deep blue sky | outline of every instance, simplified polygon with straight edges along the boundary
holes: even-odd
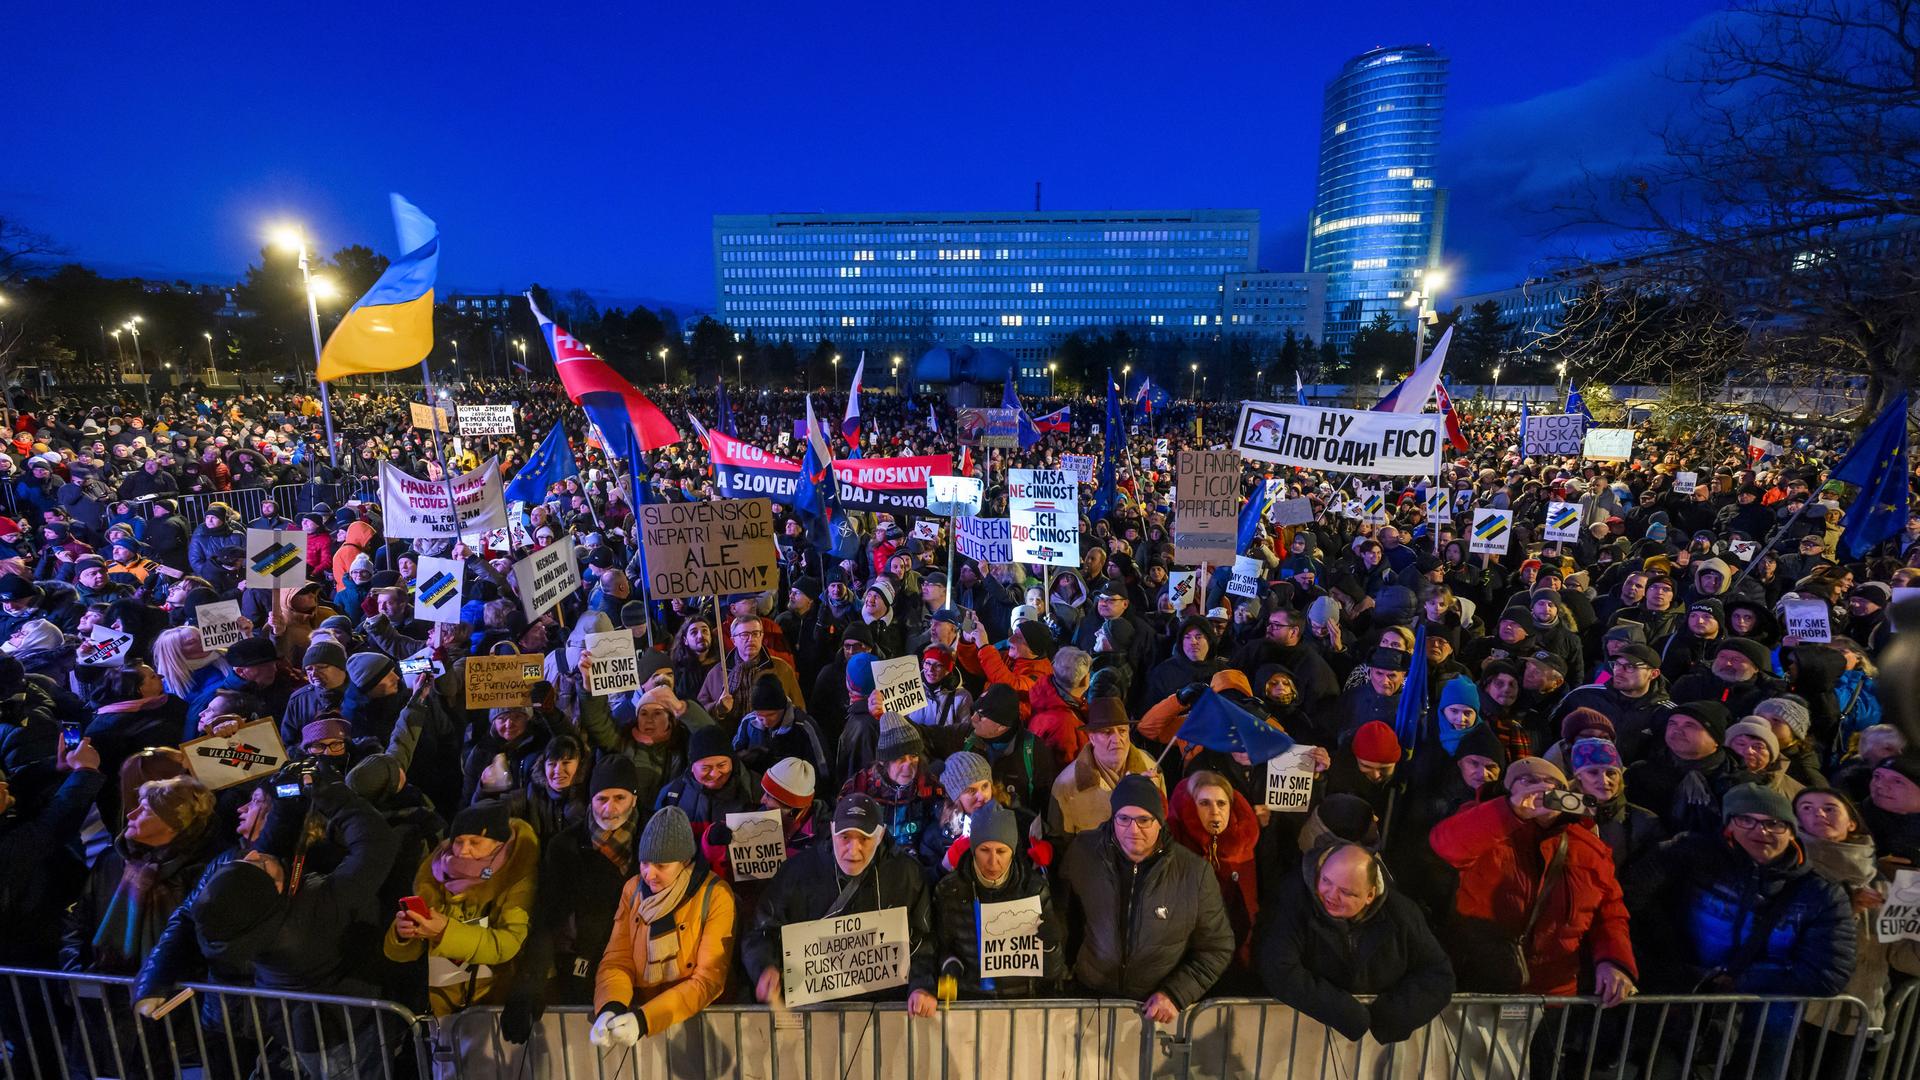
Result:
[[[1266,267],[1298,270],[1312,193],[1321,87],[1348,56],[1376,45],[1433,41],[1452,57],[1441,184],[1454,190],[1447,258],[1469,288],[1509,285],[1546,249],[1517,208],[1579,170],[1639,155],[1680,92],[1657,75],[1721,5],[1697,0],[1620,0],[1607,4],[1381,2],[1368,4],[1060,2],[622,5],[618,4],[310,5],[302,16],[235,4],[225,15],[169,5],[20,4],[8,17],[14,48],[0,77],[0,211],[52,235],[75,256],[119,272],[231,281],[255,255],[266,222],[288,216],[308,223],[325,249],[360,241],[392,254],[385,192],[402,191],[441,223],[443,288],[548,287],[712,305],[711,214],[786,210],[1025,209],[1040,178],[1047,208],[1252,207],[1262,210]]]

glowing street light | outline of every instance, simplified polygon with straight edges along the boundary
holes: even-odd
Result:
[[[272,228],[268,234],[275,246],[295,254],[302,277],[307,300],[310,329],[316,364],[316,379],[322,344],[317,312],[317,294],[315,280],[311,272],[309,245],[304,230],[290,224],[282,224]],[[338,460],[335,451],[336,446],[328,383],[319,381],[329,460]],[[331,296],[331,283],[328,287]]]
[[[1049,378],[1049,397],[1053,396],[1055,391],[1055,375],[1057,367],[1057,362],[1049,361],[1047,367]]]
[[[737,385],[743,385],[742,365],[743,363],[743,353],[736,353],[736,381]]]
[[[213,348],[213,336],[211,332],[202,332],[206,341],[208,352],[211,381],[217,385],[218,380],[217,373],[217,364]]]
[[[1121,391],[1121,395],[1124,399],[1127,395],[1128,379],[1130,374],[1131,368],[1131,364],[1125,364],[1122,368],[1123,381]]]
[[[1190,398],[1197,399],[1198,393],[1198,363],[1190,363],[1190,372],[1192,377],[1190,381]]]
[[[839,393],[838,372],[838,368],[841,358],[840,354],[836,353],[831,358],[835,383],[835,393]]]

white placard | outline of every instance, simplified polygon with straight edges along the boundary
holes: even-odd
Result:
[[[1181,614],[1194,601],[1196,594],[1197,571],[1170,571],[1168,578],[1168,595],[1172,598],[1174,614]]]
[[[1256,597],[1259,593],[1262,565],[1259,559],[1243,555],[1236,556],[1230,577],[1225,592],[1230,595],[1246,598]]]
[[[1525,457],[1574,455],[1581,452],[1586,425],[1585,416],[1576,414],[1562,414],[1532,415],[1527,418],[1522,436],[1522,453]]]
[[[1242,406],[1232,445],[1245,457],[1303,468],[1381,476],[1433,476],[1441,463],[1445,443],[1442,414],[1403,414],[1310,407],[1249,401]]]
[[[1387,524],[1388,515],[1386,507],[1387,502],[1385,489],[1366,489],[1360,499],[1360,520],[1364,523],[1378,526]]]
[[[1009,519],[963,516],[955,519],[955,545],[958,553],[977,562],[1002,564],[1012,562]]]
[[[204,650],[223,652],[246,636],[246,629],[239,608],[238,602],[229,600],[198,605],[195,609],[195,620]]]
[[[1488,554],[1504,554],[1508,551],[1512,536],[1512,511],[1508,509],[1476,509],[1469,546],[1472,552]]]
[[[1549,504],[1545,519],[1544,538],[1549,541],[1564,542],[1578,541],[1582,511],[1580,504],[1556,501]]]
[[[1271,503],[1269,509],[1269,521],[1276,526],[1299,526],[1311,524],[1317,516],[1311,499],[1303,497],[1278,499]]]
[[[977,514],[983,501],[984,483],[979,478],[968,476],[949,476],[929,475],[926,479],[926,503],[928,513],[951,517]]]
[[[1697,472],[1685,471],[1676,473],[1673,483],[1673,489],[1677,494],[1689,495],[1693,493],[1698,485]]]
[[[1044,948],[1040,935],[1042,909],[1039,896],[997,903],[975,903],[976,937],[979,944],[979,974],[982,979],[1017,977],[1040,977],[1044,975]]]
[[[910,535],[912,538],[924,541],[939,541],[939,526],[937,522],[930,520],[923,519],[914,522]]]
[[[590,696],[608,696],[615,693],[637,690],[641,685],[632,633],[624,628],[612,631],[586,634],[583,643],[583,672],[587,677]]]
[[[1830,609],[1826,602],[1818,599],[1795,599],[1782,602],[1782,613],[1785,626],[1785,636],[1797,638],[1801,643],[1827,643],[1831,642]]]
[[[1078,566],[1080,555],[1078,500],[1078,481],[1065,470],[1009,469],[1009,536],[1012,561],[1032,564]]]
[[[457,410],[457,422],[460,436],[514,435],[516,431],[514,408],[510,405],[490,405],[468,404],[459,406]]]
[[[181,743],[191,774],[210,790],[216,791],[274,773],[289,758],[272,718],[240,726],[230,735],[211,735]]]
[[[1873,914],[1876,941],[1882,944],[1890,944],[1902,940],[1920,940],[1920,871],[1897,870],[1888,888],[1885,904]]]
[[[128,632],[118,632],[106,625],[96,625],[87,637],[79,642],[76,652],[76,663],[86,666],[115,666],[121,663],[129,653],[135,636]]]
[[[1631,459],[1634,434],[1632,428],[1594,428],[1586,431],[1582,448],[1582,456],[1590,460],[1609,461],[1626,461]]]
[[[895,907],[873,912],[848,913],[808,922],[787,924],[781,928],[783,996],[786,1006],[797,1007],[855,996],[906,985],[911,948],[906,908]]]
[[[1095,455],[1063,454],[1060,458],[1065,469],[1075,474],[1081,484],[1093,484],[1098,459]]]
[[[305,559],[306,534],[296,530],[251,529],[247,530],[245,558],[246,564],[244,583],[250,589],[266,589],[298,587],[306,582],[308,574]]]
[[[507,517],[497,459],[489,458],[483,465],[473,471],[454,478],[453,488],[459,515],[459,529],[455,527],[453,508],[449,507],[446,482],[416,479],[383,460],[381,464],[381,499],[384,516],[382,529],[387,538],[454,538],[461,530],[478,532],[507,527]]]
[[[909,715],[926,704],[926,694],[917,653],[875,662],[872,666],[876,692],[879,694],[882,712]]]
[[[415,592],[415,611],[420,618],[433,623],[445,624],[459,622],[464,582],[465,564],[460,560],[423,555],[418,561]]]
[[[1451,494],[1447,489],[1440,487],[1433,487],[1428,490],[1426,498],[1427,511],[1430,516],[1436,518],[1446,518],[1452,515],[1452,505]]]
[[[1760,546],[1758,541],[1733,539],[1728,542],[1729,553],[1742,563],[1750,562],[1757,553]]]
[[[568,534],[547,547],[513,563],[513,577],[526,619],[530,622],[551,609],[581,585],[573,538]]]
[[[1315,773],[1312,755],[1315,747],[1297,744],[1267,762],[1265,808],[1281,812],[1306,812],[1309,807]]]
[[[734,881],[770,880],[786,861],[787,851],[780,810],[775,810],[727,813],[724,820],[731,833],[728,850]]]

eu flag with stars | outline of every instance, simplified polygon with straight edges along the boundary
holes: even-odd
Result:
[[[1899,535],[1908,519],[1910,499],[1907,441],[1908,392],[1903,391],[1885,408],[1829,476],[1860,488],[1845,514],[1845,542],[1850,559],[1859,559],[1879,543]]]
[[[1244,753],[1256,764],[1265,762],[1293,748],[1294,740],[1283,731],[1211,689],[1207,689],[1194,702],[1176,735],[1178,739],[1222,753]]]
[[[1248,496],[1239,515],[1236,551],[1245,555],[1256,539],[1258,524],[1269,515],[1273,503],[1277,500],[1284,481],[1279,479],[1267,478],[1261,481]]]
[[[1117,388],[1108,370],[1106,377],[1107,386],[1105,423],[1102,431],[1103,455],[1100,473],[1100,483],[1096,493],[1092,509],[1091,520],[1097,521],[1105,517],[1113,508],[1118,497],[1115,474],[1116,453],[1124,453],[1128,438],[1118,405]]]
[[[1413,654],[1409,671],[1402,689],[1394,723],[1395,732],[1402,746],[1409,753],[1414,746],[1428,702],[1427,626],[1423,619],[1416,628]]]
[[[522,467],[504,490],[505,500],[537,504],[544,500],[547,492],[553,484],[578,475],[579,471],[562,425],[557,422],[550,433],[528,458]]]

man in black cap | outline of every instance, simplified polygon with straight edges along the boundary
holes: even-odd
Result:
[[[1734,764],[1723,748],[1730,717],[1727,707],[1716,700],[1697,700],[1676,705],[1661,732],[1662,746],[1649,756],[1630,765],[1626,775],[1629,800],[1658,814],[1672,834],[1694,829],[1712,832],[1719,827],[1722,795],[1733,785]]]
[[[1108,579],[1100,584],[1094,594],[1095,612],[1080,620],[1069,643],[1090,653],[1096,652],[1096,637],[1108,620],[1124,621],[1133,627],[1133,635],[1123,654],[1131,672],[1146,673],[1156,663],[1156,643],[1160,640],[1151,625],[1130,612],[1131,603],[1124,582]],[[1143,678],[1134,681],[1145,683]]]
[[[1557,732],[1566,714],[1579,707],[1592,708],[1607,716],[1614,724],[1616,743],[1624,760],[1635,761],[1645,756],[1650,743],[1674,708],[1659,670],[1660,655],[1644,643],[1629,643],[1617,649],[1609,664],[1610,677],[1605,684],[1592,683],[1573,689],[1563,696],[1553,713],[1549,727]]]
[[[1673,698],[1682,701],[1710,699],[1722,702],[1735,718],[1750,715],[1759,702],[1786,692],[1786,683],[1770,674],[1771,662],[1769,650],[1757,641],[1741,637],[1728,637],[1715,644],[1709,652],[1710,670],[1696,670],[1673,682]]]
[[[926,876],[917,861],[888,844],[882,809],[868,794],[850,793],[840,797],[832,817],[832,844],[813,846],[785,861],[760,899],[751,928],[741,939],[741,962],[759,1001],[771,1003],[783,1000],[781,930],[788,925],[845,914],[905,908],[910,942],[908,965],[910,1006],[917,1015],[933,1015],[934,947]],[[898,991],[882,991],[849,999],[875,1001],[890,998]]]
[[[341,708],[348,680],[346,652],[339,644],[327,640],[316,640],[304,653],[301,661],[307,683],[292,693],[280,718],[279,730],[284,744],[291,745],[305,725],[323,712],[337,712]]]
[[[1112,789],[1109,820],[1072,838],[1056,876],[1056,901],[1069,929],[1067,953],[1077,985],[1089,996],[1130,998],[1143,1001],[1143,1013],[1152,1023],[1175,1023],[1181,1009],[1200,1001],[1227,968],[1236,946],[1213,869],[1201,856],[1169,839],[1165,798],[1153,779],[1128,774]]]
[[[1366,659],[1366,678],[1342,692],[1328,719],[1332,721],[1331,731],[1326,729],[1327,720],[1317,720],[1310,716],[1308,721],[1322,725],[1313,741],[1319,745],[1346,745],[1363,724],[1373,721],[1393,723],[1398,711],[1400,695],[1411,665],[1411,655],[1396,648],[1378,646]]]

